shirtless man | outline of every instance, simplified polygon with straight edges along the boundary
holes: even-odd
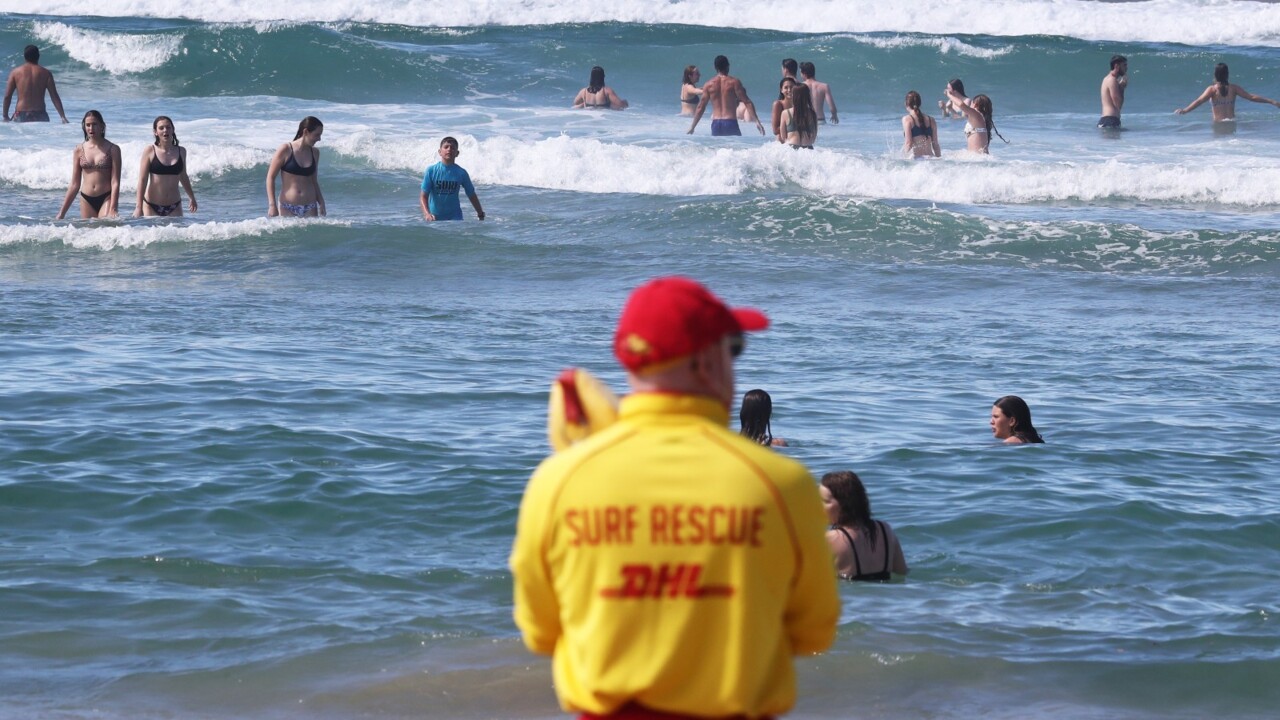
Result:
[[[1103,78],[1100,92],[1101,96],[1102,116],[1097,124],[1097,128],[1112,129],[1119,129],[1121,125],[1120,119],[1127,82],[1127,60],[1124,56],[1116,55],[1111,58],[1110,66],[1112,70]]]
[[[818,117],[818,121],[821,125],[826,122],[824,110],[824,105],[829,105],[831,110],[831,124],[839,124],[838,113],[833,96],[830,91],[828,84],[816,80],[816,71],[813,62],[801,62],[799,68],[805,85],[809,87],[812,97],[812,103]]]
[[[43,97],[47,91],[63,123],[68,123],[60,98],[57,92],[52,73],[38,64],[39,50],[35,45],[27,45],[24,51],[25,63],[11,72],[8,78],[3,103],[3,115],[5,121],[27,122],[40,121],[48,123],[49,119]],[[13,116],[9,114],[10,103],[16,89],[18,97]]]
[[[781,64],[783,77],[798,81],[797,72],[798,66],[797,61],[791,58],[785,58]]]
[[[746,106],[749,113],[748,117],[753,118],[761,135],[766,134],[763,126],[740,80],[729,75],[729,60],[724,55],[718,55],[713,62],[718,75],[704,85],[702,95],[695,111],[692,123],[687,134],[693,134],[695,129],[701,118],[709,101],[713,102],[712,129],[712,136],[724,136],[741,135],[736,113],[739,102]]]

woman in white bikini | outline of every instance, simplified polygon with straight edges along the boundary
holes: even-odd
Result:
[[[121,151],[119,146],[105,139],[106,124],[101,114],[98,110],[89,110],[82,119],[82,130],[85,140],[73,151],[73,166],[70,184],[56,219],[63,219],[76,195],[80,195],[80,200],[81,218],[117,217],[118,213],[119,187],[121,167]]]
[[[1229,82],[1229,69],[1225,63],[1217,63],[1214,71],[1215,83],[1211,85],[1194,101],[1190,105],[1175,110],[1176,115],[1186,114],[1207,101],[1211,103],[1214,123],[1235,121],[1235,99],[1240,97],[1253,102],[1273,105],[1280,108],[1280,102],[1250,93],[1238,85]]]
[[[307,116],[300,123],[293,141],[282,145],[275,153],[270,164],[266,180],[269,218],[284,215],[296,217],[326,216],[326,208],[318,177],[318,166],[321,152],[314,146],[321,140],[324,125],[314,116]],[[281,196],[277,204],[275,181],[277,175],[281,176]]]
[[[166,116],[159,116],[153,122],[154,143],[144,150],[140,163],[136,205],[133,216],[183,216],[179,185],[187,192],[190,212],[196,212],[197,204],[186,167],[187,155],[185,148],[180,147],[172,120]]]
[[[993,119],[993,106],[989,97],[983,94],[975,96],[970,104],[962,104],[963,97],[948,88],[947,93],[954,106],[958,106],[967,119],[964,129],[968,151],[985,154],[989,153],[990,136],[994,134],[1007,143],[1009,142],[997,131]]]

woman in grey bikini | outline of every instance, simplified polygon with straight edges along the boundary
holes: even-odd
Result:
[[[1218,63],[1214,70],[1215,84],[1211,85],[1194,101],[1186,107],[1175,109],[1175,113],[1181,115],[1189,112],[1207,101],[1211,103],[1214,123],[1235,121],[1235,99],[1239,97],[1257,103],[1270,104],[1280,108],[1280,102],[1250,93],[1238,85],[1229,82],[1229,70],[1226,64]]]
[[[326,216],[326,208],[318,177],[318,166],[321,152],[314,146],[321,140],[324,125],[314,116],[307,116],[300,123],[293,141],[282,145],[274,154],[266,178],[269,217],[284,215],[296,217]],[[277,204],[275,181],[277,175],[281,176],[281,196]]]
[[[153,122],[154,143],[144,150],[140,163],[136,205],[133,216],[183,216],[179,185],[187,192],[190,212],[196,212],[197,204],[186,167],[187,155],[185,148],[180,147],[172,120],[166,116],[159,116]]]
[[[121,168],[121,151],[119,146],[105,139],[106,124],[102,116],[97,110],[89,110],[82,120],[82,131],[86,140],[73,151],[73,168],[70,184],[56,219],[63,219],[78,193],[81,198],[81,218],[115,217],[118,213],[119,185]]]

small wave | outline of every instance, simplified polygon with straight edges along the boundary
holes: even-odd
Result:
[[[115,75],[144,72],[161,66],[180,52],[183,39],[182,35],[130,34],[105,32],[75,28],[60,22],[35,22],[33,28],[33,33],[38,40],[64,48],[72,58],[88,65],[94,69]]]
[[[287,222],[264,217],[244,221],[154,225],[149,221],[112,221],[87,223],[15,225],[0,226],[0,247],[26,243],[59,243],[72,248],[106,250],[144,247],[157,243],[188,243],[225,241],[242,237],[261,237],[298,227],[300,222]],[[302,223],[344,224],[325,220],[303,220]]]
[[[862,35],[849,35],[849,39],[884,50],[893,50],[910,47],[933,47],[942,55],[953,54],[984,59],[990,59],[1006,55],[1013,51],[1013,47],[981,48],[952,37],[929,37],[913,35],[882,37]]]
[[[506,26],[618,22],[642,24],[682,24],[710,27],[765,29],[807,33],[844,32],[890,32],[950,35],[1028,36],[1047,35],[1124,42],[1171,42],[1196,45],[1280,46],[1280,6],[1252,1],[1224,2],[1213,0],[1147,0],[1135,2],[1096,2],[1088,0],[986,0],[976,12],[973,5],[945,0],[915,0],[909,13],[896,3],[863,3],[852,13],[844,0],[796,0],[781,11],[776,0],[681,0],[657,3],[640,0],[599,0],[593,3],[513,3],[485,0],[459,5],[432,3],[406,3],[399,0],[321,0],[301,6],[287,6],[243,0],[217,0],[179,5],[163,0],[47,0],[39,6],[43,15],[178,18],[213,22],[254,23],[284,20],[295,22],[356,22],[426,27]],[[12,0],[0,0],[0,12],[29,13],[32,6]]]
[[[23,149],[2,148],[0,152],[0,183],[38,190],[63,190],[67,187],[69,168],[72,152],[70,148],[60,149],[45,148]],[[229,171],[246,169],[269,163],[271,155],[269,150],[227,144],[193,145],[188,154],[188,172],[193,181],[200,177],[217,177]],[[139,165],[137,161],[147,144],[136,142],[119,142],[122,155],[121,184],[121,197],[137,189]]]

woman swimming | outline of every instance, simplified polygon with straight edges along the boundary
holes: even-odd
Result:
[[[73,167],[70,183],[56,219],[63,219],[77,194],[81,197],[80,209],[82,218],[116,217],[118,212],[119,187],[121,168],[121,151],[119,146],[105,139],[106,123],[98,110],[89,110],[82,119],[83,143],[76,146],[73,155]]]
[[[628,101],[620,98],[613,89],[605,84],[605,74],[603,68],[598,65],[591,69],[589,85],[580,90],[573,102],[572,108],[625,110],[629,105]]]
[[[197,204],[186,166],[187,156],[186,149],[180,147],[172,120],[166,116],[159,116],[153,122],[154,143],[146,148],[142,155],[134,216],[183,216],[179,185],[187,192],[190,212],[196,212]]]
[[[835,558],[836,569],[839,577],[846,580],[883,582],[891,579],[893,574],[906,575],[909,571],[900,543],[889,524],[872,518],[869,500],[860,478],[851,470],[826,473],[821,480],[819,491],[827,518],[831,525],[826,538]]]
[[[783,439],[774,437],[771,432],[771,422],[772,404],[770,395],[762,389],[753,389],[745,394],[742,400],[740,410],[740,434],[762,445],[769,446],[787,446],[787,442]]]
[[[910,153],[912,158],[930,157],[940,157],[940,147],[936,122],[933,117],[923,114],[920,109],[921,95],[914,90],[907,92],[904,103],[908,112],[902,119],[902,127],[904,135],[903,153]]]
[[[1019,396],[1008,395],[1000,398],[992,404],[990,425],[994,437],[1008,444],[1035,443],[1044,443],[1043,439],[1032,423],[1029,407]]]
[[[1175,110],[1176,115],[1186,114],[1207,101],[1211,103],[1213,122],[1227,122],[1235,120],[1235,98],[1240,97],[1253,102],[1273,105],[1280,108],[1280,102],[1250,93],[1238,85],[1229,82],[1229,67],[1223,63],[1217,63],[1214,71],[1215,83],[1211,85],[1194,101],[1190,105]]]
[[[284,214],[295,217],[314,217],[326,215],[325,201],[320,186],[318,172],[320,152],[315,146],[321,139],[324,125],[314,116],[307,116],[300,123],[293,141],[283,144],[274,154],[267,173],[266,184],[268,204],[267,217],[275,217]],[[281,176],[281,196],[277,204],[275,181],[277,175]]]

